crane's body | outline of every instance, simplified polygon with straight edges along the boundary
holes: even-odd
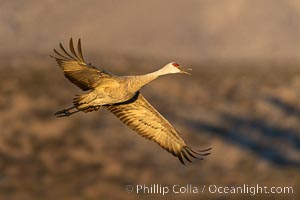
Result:
[[[61,43],[60,47],[63,53],[61,53],[54,49],[57,56],[53,56],[63,71],[66,77],[84,91],[88,91],[86,94],[78,95],[73,99],[73,106],[54,113],[58,117],[62,117],[69,116],[80,111],[87,112],[95,111],[101,108],[105,108],[111,112],[124,123],[134,130],[142,136],[155,142],[178,158],[184,164],[183,158],[191,162],[190,157],[201,159],[201,157],[209,154],[210,148],[196,152],[187,146],[173,126],[156,110],[152,106],[142,95],[139,90],[145,85],[163,75],[175,73],[185,73],[190,74],[185,70],[191,70],[183,68],[178,64],[174,62],[168,64],[156,71],[144,75],[134,76],[116,76],[111,73],[86,63],[83,57],[81,47],[81,42],[79,38],[78,43],[78,48],[77,53],[74,48],[72,38],[70,39],[70,48],[71,54],[65,50]]]
[[[154,72],[146,75],[132,76],[111,76],[99,81],[97,87],[91,90],[88,94],[84,94],[74,98],[73,104],[80,110],[86,112],[85,108],[101,106],[106,105],[110,105],[127,101],[131,99],[143,86],[160,76],[157,72]]]

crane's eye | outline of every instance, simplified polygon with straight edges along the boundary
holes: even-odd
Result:
[[[173,66],[177,68],[180,66],[178,63],[172,63]]]

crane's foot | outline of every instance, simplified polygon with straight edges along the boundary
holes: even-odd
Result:
[[[67,117],[80,111],[81,110],[77,110],[76,108],[77,107],[72,106],[74,107],[72,107],[65,109],[59,111],[54,114],[57,118],[60,117]],[[70,111],[74,109],[75,109],[76,109],[75,111]]]

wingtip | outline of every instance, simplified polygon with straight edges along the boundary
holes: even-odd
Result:
[[[187,161],[192,162],[192,161],[188,156],[185,151],[182,151],[182,153],[184,157]]]
[[[181,164],[185,166],[187,165],[184,163],[185,162],[180,160]]]
[[[73,48],[73,38],[71,37],[69,41],[69,42],[70,50],[72,46]]]
[[[82,52],[81,42],[81,38],[79,38],[78,41],[77,48],[79,57],[82,62],[85,62]]]
[[[185,146],[182,150],[182,154],[186,160],[189,160],[187,161],[192,162],[190,158],[193,158],[199,160],[204,160],[204,156],[207,156],[211,154],[210,152],[206,152],[208,151],[212,149],[213,148],[208,148],[200,151],[196,151],[187,146]],[[181,154],[178,155],[179,161],[181,156]]]
[[[78,39],[77,47],[79,48],[79,46],[81,50],[81,38]]]
[[[57,51],[54,47],[53,51],[56,55],[57,53]],[[50,54],[49,56],[53,58],[57,58],[56,57]]]
[[[177,156],[180,162],[184,165],[185,165],[185,164],[182,157],[181,153],[180,152]]]
[[[197,151],[199,152],[202,152],[209,151],[213,149],[212,147],[202,150]]]
[[[202,154],[202,156],[207,156],[211,154],[210,152],[208,153]]]

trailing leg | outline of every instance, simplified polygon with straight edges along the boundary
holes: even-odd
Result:
[[[57,118],[60,117],[66,117],[76,113],[80,111],[81,110],[79,110],[74,106],[66,109],[64,109],[59,111],[54,114]],[[77,109],[73,111],[72,111],[73,109]]]

